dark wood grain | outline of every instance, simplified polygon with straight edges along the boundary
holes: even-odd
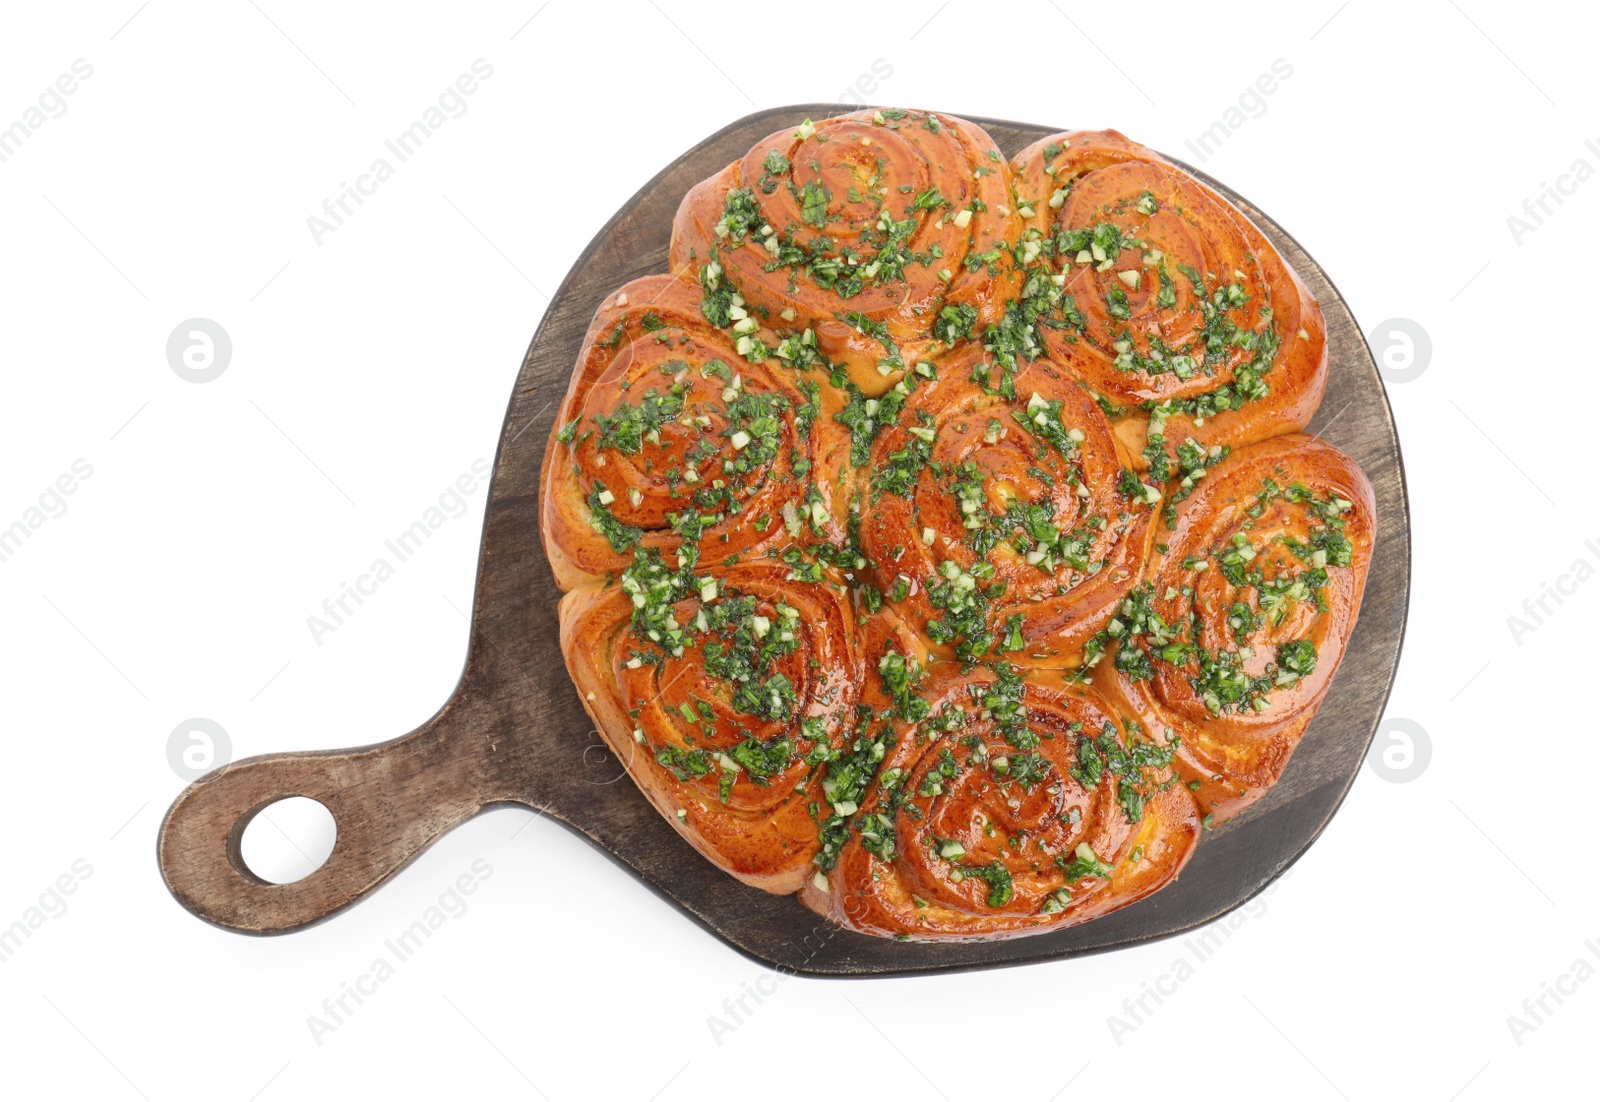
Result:
[[[555,294],[522,364],[501,436],[485,524],[469,651],[461,682],[440,713],[409,736],[349,751],[262,756],[226,766],[190,786],[170,808],[159,837],[159,860],[169,889],[184,906],[210,922],[245,933],[284,933],[321,920],[370,893],[451,828],[487,808],[512,803],[538,808],[582,835],[735,949],[782,969],[817,975],[882,975],[1009,965],[1102,951],[1178,934],[1210,921],[1250,899],[1297,859],[1324,829],[1359,771],[1390,691],[1404,630],[1409,591],[1410,531],[1401,455],[1384,390],[1361,330],[1331,282],[1297,242],[1248,201],[1191,168],[1253,218],[1300,273],[1326,311],[1332,368],[1325,400],[1311,429],[1355,458],[1370,475],[1376,493],[1379,537],[1359,622],[1335,683],[1282,780],[1252,809],[1206,838],[1181,878],[1139,904],[1087,924],[1010,942],[951,944],[901,943],[844,932],[787,898],[745,887],[703,859],[661,821],[593,731],[566,672],[558,643],[558,591],[542,553],[538,529],[538,477],[545,444],[588,322],[600,300],[629,279],[665,269],[671,218],[684,192],[777,129],[840,112],[837,106],[810,103],[750,115],[698,144],[639,191],[596,237]],[[262,806],[296,794],[326,803],[338,824],[338,839],[328,863],[297,884],[270,886],[249,873],[238,851],[243,827]],[[1008,154],[1060,128],[978,119]]]

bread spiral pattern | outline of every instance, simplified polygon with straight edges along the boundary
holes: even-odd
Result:
[[[1196,492],[1177,505],[1169,540],[1148,561],[1142,582],[1124,602],[1105,634],[1107,652],[1095,658],[1094,681],[1125,714],[1181,740],[1177,766],[1212,824],[1227,820],[1256,800],[1278,779],[1328,687],[1353,628],[1372,554],[1375,517],[1371,485],[1357,466],[1329,444],[1295,433],[1235,450],[1210,470]]]
[[[1306,287],[1251,220],[1197,178],[1114,131],[1059,133],[1006,160],[980,126],[934,112],[883,109],[800,123],[768,138],[686,195],[673,223],[668,272],[635,280],[600,301],[545,453],[540,510],[543,545],[561,589],[562,652],[596,728],[664,819],[707,859],[750,886],[788,895],[861,934],[915,940],[1010,938],[1045,932],[1106,915],[1170,884],[1211,829],[1248,807],[1278,780],[1331,684],[1354,626],[1378,531],[1372,489],[1358,465],[1327,443],[1302,435],[1326,386],[1327,352],[1323,315]]]
[[[858,930],[882,936],[942,939],[1010,937],[1079,922],[1141,898],[1173,879],[1191,854],[1201,829],[1196,807],[1171,768],[1172,749],[1122,718],[1088,686],[1047,675],[1025,679],[1008,664],[979,665],[966,672],[950,661],[930,669],[916,659],[917,642],[898,639],[892,626],[869,625],[866,699],[877,717],[871,734],[884,749],[884,761],[860,806],[856,828],[826,879],[807,886],[802,898],[816,910]]]
[[[1074,305],[1071,325],[1042,330],[1049,352],[1110,405],[1131,450],[1162,479],[1178,465],[1175,449],[1191,437],[1203,446],[1239,445],[1305,427],[1321,400],[1328,370],[1323,314],[1302,283],[1248,218],[1203,183],[1115,131],[1077,132],[1042,139],[1015,157],[1016,188]]]
[[[853,728],[860,675],[852,611],[835,588],[797,583],[785,566],[761,563],[699,570],[691,549],[677,568],[643,549],[616,586],[576,588],[562,600],[562,643],[574,677],[600,733],[652,801],[696,847],[746,883],[779,893],[795,891],[810,875],[830,817],[818,822],[812,811],[826,796],[827,764],[845,756]]]
[[[651,276],[630,283],[599,307],[544,461],[545,494],[542,501],[546,551],[563,588],[616,573],[631,562],[635,547],[662,550],[687,541],[718,559],[767,547],[800,514],[823,534],[837,535],[826,487],[807,477],[819,453],[820,384],[739,356],[733,341],[702,317],[695,288],[666,276]]]
[[[881,434],[872,454],[859,530],[867,577],[925,632],[940,656],[963,659],[1000,658],[1013,663],[1060,667],[1078,664],[1084,643],[1103,627],[1117,601],[1132,587],[1145,557],[1161,492],[1134,473],[1130,457],[1090,394],[1054,364],[1042,358],[1028,365],[1001,390],[988,383],[996,368],[982,347],[969,344],[939,362],[937,376],[918,386],[901,420]]]
[[[1011,247],[1018,237],[1021,217],[1008,206],[1009,168],[983,129],[954,117],[919,111],[883,110],[846,115],[774,134],[733,165],[688,193],[675,220],[670,263],[674,271],[692,272],[708,288],[708,298],[733,293],[774,328],[813,332],[823,356],[843,366],[854,384],[870,394],[881,393],[912,364],[997,321],[1020,283]]]

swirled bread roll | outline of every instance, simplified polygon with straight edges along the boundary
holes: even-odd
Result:
[[[822,355],[844,367],[853,383],[870,395],[884,392],[910,365],[998,322],[1020,283],[1011,250],[1021,219],[1009,206],[1009,168],[991,138],[973,123],[930,112],[886,109],[849,114],[773,134],[720,174],[689,191],[674,222],[670,265],[707,283],[711,294],[737,293],[767,324],[780,331],[813,332]]]
[[[1124,714],[1181,740],[1177,766],[1205,814],[1218,824],[1252,804],[1278,779],[1331,683],[1355,624],[1376,535],[1373,490],[1361,469],[1331,445],[1294,433],[1236,450],[1210,470],[1193,493],[1177,504],[1171,532],[1108,632],[1109,650],[1096,664],[1095,682]]]
[[[918,659],[918,643],[881,622],[867,627],[868,703],[876,716],[869,730],[883,748],[883,763],[860,805],[856,829],[824,877],[816,877],[801,895],[808,906],[852,929],[881,936],[939,939],[989,939],[1024,935],[1081,922],[1142,898],[1178,876],[1200,834],[1197,809],[1171,768],[1173,750],[1118,715],[1092,688],[1043,674],[1026,679],[1004,663],[963,672],[954,662],[929,670]]]
[[[631,561],[634,547],[667,549],[686,541],[718,559],[770,546],[784,531],[784,515],[804,517],[826,536],[843,531],[831,512],[830,485],[808,477],[837,425],[817,423],[823,413],[817,384],[773,365],[748,362],[725,335],[701,316],[696,289],[680,280],[653,275],[630,283],[602,303],[591,325],[544,462],[541,512],[545,551],[563,588],[616,573]]]
[[[698,569],[691,550],[677,569],[641,549],[618,583],[575,588],[561,603],[562,643],[570,672],[600,733],[651,801],[695,848],[745,883],[781,894],[794,891],[810,876],[828,824],[814,809],[823,798],[830,762],[846,755],[855,727],[860,674],[852,612],[834,586],[797,584],[780,564]]]
[[[1040,140],[1014,157],[1016,188],[1072,303],[1070,324],[1041,330],[1046,347],[1095,393],[1114,407],[1119,429],[1143,465],[1156,467],[1158,479],[1179,466],[1176,448],[1190,438],[1204,447],[1242,444],[1305,427],[1321,401],[1328,367],[1323,315],[1299,278],[1246,215],[1194,177],[1115,131],[1073,131]]]
[[[918,385],[900,421],[880,434],[873,451],[859,530],[867,577],[925,634],[940,657],[970,660],[992,656],[1013,663],[1059,668],[1078,664],[1083,646],[1103,625],[1137,579],[1148,548],[1161,492],[1134,474],[1130,457],[1090,394],[1046,356],[1005,380],[983,348],[969,344],[937,362],[937,376]]]

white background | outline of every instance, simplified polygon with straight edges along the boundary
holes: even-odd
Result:
[[[1585,1077],[1600,1010],[1600,983],[1571,976],[1600,927],[1592,864],[1594,632],[1600,541],[1593,473],[1595,254],[1600,182],[1586,179],[1529,234],[1506,222],[1581,157],[1600,170],[1593,24],[1573,5],[1450,3],[931,5],[585,5],[566,1],[341,9],[287,0],[8,6],[0,36],[0,127],[22,116],[81,57],[94,72],[0,167],[0,528],[12,523],[81,458],[93,473],[0,569],[0,665],[9,706],[0,779],[0,928],[24,918],[64,873],[75,889],[0,967],[0,1050],[8,1095],[170,1099],[393,1097],[691,1098],[749,1089],[768,1095],[1066,1098],[1181,1091],[1244,1098],[1530,1098]],[[1399,316],[1428,332],[1433,353],[1420,377],[1390,386],[1410,481],[1416,563],[1409,635],[1389,713],[1426,729],[1432,761],[1408,784],[1366,768],[1324,838],[1181,984],[1162,978],[1191,953],[1180,942],[1006,971],[874,982],[778,980],[701,931],[576,837],[523,811],[496,811],[456,831],[376,896],[325,925],[281,939],[247,939],[204,926],[170,900],[154,867],[154,830],[182,783],[168,763],[168,734],[192,716],[226,728],[234,755],[358,744],[408,731],[447,698],[464,656],[484,489],[320,646],[305,621],[494,445],[519,361],[551,292],[594,232],[644,181],[702,137],[758,107],[840,98],[865,73],[889,71],[865,100],[1075,127],[1112,126],[1179,157],[1280,57],[1293,71],[1202,165],[1272,213],[1326,268],[1367,330]],[[480,57],[493,77],[336,232],[315,241],[306,221]],[[492,870],[459,913],[330,1033],[307,1025],[478,858]],[[234,343],[227,372],[205,386],[180,380],[164,355],[173,327],[193,316],[217,320]],[[1519,637],[1507,621],[1582,559],[1584,580]],[[1159,984],[1173,993],[1135,1024],[1123,1002]],[[1535,1021],[1522,1004],[1550,984],[1572,991]],[[724,1003],[758,984],[773,993],[734,1020]]]

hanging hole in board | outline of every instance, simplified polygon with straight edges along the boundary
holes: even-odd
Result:
[[[309,876],[324,864],[332,853],[337,837],[337,828],[333,815],[324,804],[308,797],[294,796],[281,799],[261,808],[245,826],[239,839],[239,857],[250,873],[269,884],[290,884]]]

